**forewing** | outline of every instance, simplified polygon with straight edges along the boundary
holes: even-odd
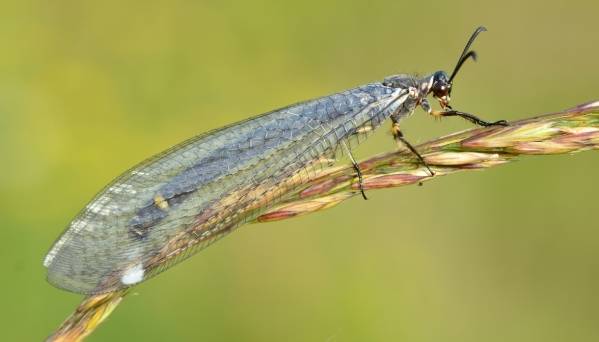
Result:
[[[287,188],[301,183],[302,173],[311,163],[325,155],[334,153],[340,141],[354,134],[361,125],[370,124],[379,125],[393,108],[390,104],[399,94],[379,85],[360,88],[291,106],[193,138],[142,163],[126,172],[101,191],[72,222],[47,255],[44,264],[48,269],[48,279],[54,285],[71,291],[89,294],[112,291],[135,284],[158,273],[218,239],[277,201]]]

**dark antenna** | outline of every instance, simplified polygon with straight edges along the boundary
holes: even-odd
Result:
[[[480,26],[473,33],[469,39],[451,75],[449,79],[449,83],[451,84],[458,71],[459,71],[464,62],[470,58],[476,61],[476,55],[475,51],[469,50],[472,44],[478,35],[482,32],[487,31],[486,27]]]

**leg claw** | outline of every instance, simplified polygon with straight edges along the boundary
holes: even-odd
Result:
[[[489,125],[509,126],[509,123],[505,120],[501,120],[494,122]]]

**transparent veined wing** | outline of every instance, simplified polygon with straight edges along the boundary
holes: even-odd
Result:
[[[277,201],[281,183],[291,187],[301,181],[300,172],[322,156],[334,154],[340,142],[356,134],[359,127],[366,125],[376,127],[403,103],[407,96],[405,90],[391,88],[375,83],[332,95],[286,107],[195,137],[149,159],[127,171],[102,190],[73,220],[46,256],[44,263],[48,270],[48,280],[55,286],[78,293],[92,294],[113,291],[136,284],[166,269],[212,243]]]

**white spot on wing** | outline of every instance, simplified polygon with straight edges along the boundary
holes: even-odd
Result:
[[[129,269],[123,274],[121,278],[121,282],[125,285],[132,285],[138,283],[142,281],[144,276],[144,272],[143,265],[140,263]]]

